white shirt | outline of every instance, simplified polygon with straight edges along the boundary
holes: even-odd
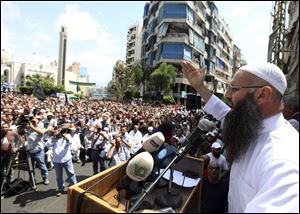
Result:
[[[228,199],[229,205],[228,212],[261,212],[276,212],[285,213],[294,212],[299,213],[299,134],[282,115],[280,112],[278,114],[263,120],[263,126],[259,133],[256,144],[254,142],[240,160],[233,162],[230,175],[230,179]],[[218,120],[223,121],[226,113],[231,109],[213,94],[203,109],[214,116]]]
[[[220,175],[223,171],[228,170],[229,170],[228,166],[227,161],[224,155],[221,154],[219,158],[215,157],[212,153],[211,151],[210,153],[206,154],[209,156],[210,160],[209,162],[211,163],[212,161],[217,162],[221,169],[220,171]]]
[[[129,140],[129,142],[127,142],[133,146],[130,148],[130,152],[131,154],[135,154],[142,146],[142,135],[140,131],[138,129],[136,132],[134,130],[130,131],[130,132],[128,136]]]
[[[71,142],[69,137],[67,136],[68,141],[66,139],[62,137],[58,139],[58,138],[53,137],[51,138],[47,141],[45,146],[47,147],[52,146],[53,148],[53,160],[51,160],[55,163],[64,163],[68,161],[72,158],[71,149],[70,151]]]

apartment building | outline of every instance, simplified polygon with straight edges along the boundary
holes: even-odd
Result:
[[[141,59],[141,33],[142,27],[140,23],[138,22],[136,22],[136,23],[130,26],[127,33],[127,38],[126,57],[126,64],[129,66],[133,66],[135,63],[140,61]]]
[[[207,67],[206,78],[206,85],[216,93],[221,95],[225,93],[226,85],[232,76],[233,58],[233,42],[229,32],[228,26],[224,20],[219,17],[217,7],[213,2],[203,1],[152,1],[146,3],[144,9],[142,37],[142,60],[151,66],[156,67],[163,62],[170,63],[177,67],[179,71],[176,78],[176,84],[173,90],[173,95],[177,102],[186,103],[187,95],[196,93],[183,76],[180,70],[180,65],[182,61],[188,61],[198,68]]]
[[[286,31],[286,41],[285,45],[286,55],[285,54],[286,66],[284,67],[284,71],[287,79],[288,84],[287,91],[288,94],[291,94],[299,97],[299,2],[297,1],[290,1],[288,7],[288,12],[289,16],[288,21],[288,27]]]

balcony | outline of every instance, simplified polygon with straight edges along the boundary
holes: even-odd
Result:
[[[188,45],[188,39],[189,41],[188,35],[185,33],[167,33],[166,36],[161,39],[160,42],[172,42],[183,43],[187,43]]]

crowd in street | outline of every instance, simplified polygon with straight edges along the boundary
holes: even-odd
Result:
[[[215,123],[215,130],[206,133],[204,141],[194,150],[190,151],[190,155],[204,159],[205,163],[204,172],[203,200],[208,200],[202,204],[209,204],[218,198],[222,199],[219,205],[220,210],[227,210],[227,202],[228,184],[230,165],[226,158],[226,154],[223,150],[221,123],[201,109],[195,110],[187,110],[183,105],[156,105],[149,103],[136,102],[126,103],[111,101],[75,100],[71,102],[57,98],[49,97],[42,101],[33,96],[8,93],[1,93],[1,184],[11,182],[12,172],[7,169],[8,160],[14,155],[15,161],[21,158],[20,151],[24,151],[29,154],[32,166],[34,179],[36,181],[37,177],[35,172],[39,170],[45,186],[49,184],[49,180],[48,171],[54,169],[56,174],[57,196],[63,195],[65,188],[63,173],[64,169],[72,186],[77,182],[73,164],[81,164],[82,167],[86,167],[85,162],[92,161],[91,175],[94,175],[120,163],[127,160],[141,148],[145,139],[165,125],[172,131],[167,143],[179,147],[190,133],[194,131],[200,119],[206,118]],[[220,189],[219,194],[214,193],[216,188]],[[209,205],[204,210],[213,207]]]

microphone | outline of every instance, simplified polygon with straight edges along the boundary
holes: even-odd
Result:
[[[142,148],[137,151],[134,155],[129,158],[128,163],[128,164],[136,157],[146,151],[150,155],[152,160],[153,160],[152,156],[149,153],[156,151],[163,145],[165,139],[163,134],[160,132],[158,132],[151,135],[145,139],[142,145]],[[129,179],[127,175],[125,175],[118,183],[116,188],[118,192],[120,190],[128,187],[131,181],[129,181]],[[127,168],[126,171],[127,173]]]
[[[161,145],[165,142],[165,138],[162,132],[156,132],[145,139],[142,145],[142,149],[145,151],[148,151],[150,153],[158,150]]]
[[[131,179],[134,181],[130,183],[129,189],[131,185],[136,187],[135,188],[139,189],[139,185],[135,183],[138,182],[145,181],[145,179],[149,176],[153,169],[154,164],[154,160],[149,152],[142,152],[134,157],[128,164],[126,170],[126,174],[128,176],[124,179],[128,181]],[[147,209],[153,208],[154,204],[154,201],[151,196],[149,196],[141,203],[141,208]],[[138,195],[135,196],[130,198],[129,202],[128,200],[128,205],[135,203],[135,201],[139,199],[141,197]]]
[[[184,148],[185,149],[184,154],[190,150],[192,146],[196,144],[200,141],[201,144],[204,141],[205,137],[205,133],[210,132],[208,131],[213,131],[216,127],[215,123],[204,118],[199,121],[198,125],[194,131],[190,133],[186,138],[185,136],[185,141],[182,143],[179,149],[179,150]],[[186,149],[186,146],[188,146],[188,149]]]
[[[156,180],[149,185],[144,191],[143,193],[137,201],[132,205],[128,211],[128,213],[131,213],[135,211],[140,205],[146,196],[153,190],[157,183],[160,179],[166,172],[166,171],[170,169],[173,164],[177,162],[198,143],[198,145],[204,142],[205,133],[209,131],[213,131],[216,127],[214,123],[206,119],[201,119],[198,124],[198,127],[190,134],[185,139],[181,146],[178,150],[175,156],[164,170],[160,174],[156,179]]]
[[[168,166],[168,165],[171,161],[174,156],[175,156],[177,151],[176,147],[172,146],[167,146],[159,152],[155,160],[155,166],[156,166],[161,169],[162,169]]]
[[[130,178],[135,181],[142,181],[149,176],[152,170],[154,165],[154,161],[150,153],[148,152],[142,152],[134,157],[128,164],[126,170],[126,175]]]

